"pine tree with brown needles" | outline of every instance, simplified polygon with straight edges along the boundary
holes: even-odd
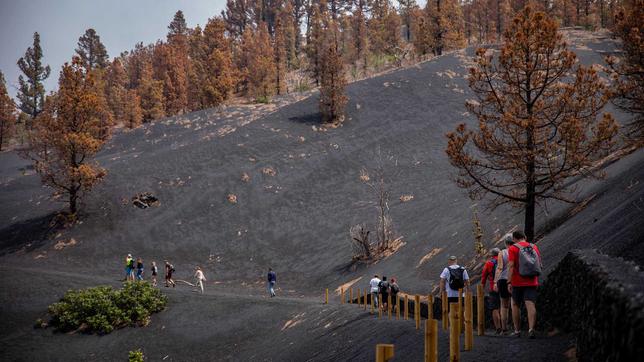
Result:
[[[142,66],[141,75],[137,91],[141,101],[141,106],[143,117],[143,121],[147,122],[161,118],[165,116],[163,101],[163,81],[154,80],[152,66],[148,61]]]
[[[254,32],[248,36],[244,35],[243,51],[247,56],[247,68],[244,73],[247,80],[248,90],[248,94],[257,100],[263,102],[267,102],[269,98],[274,94],[275,88],[275,65],[271,40],[266,24],[261,23],[258,30],[254,31],[249,27],[245,32]]]
[[[607,89],[594,69],[575,65],[576,56],[568,50],[557,29],[557,24],[543,13],[533,11],[528,5],[512,22],[505,34],[505,41],[496,62],[491,54],[483,49],[477,51],[476,66],[470,69],[470,86],[478,100],[468,102],[468,108],[478,118],[478,129],[471,130],[461,123],[455,131],[447,134],[448,142],[446,152],[450,162],[459,171],[456,180],[459,187],[466,188],[473,199],[489,194],[493,196],[490,206],[494,207],[508,203],[525,209],[525,230],[529,240],[535,240],[535,206],[550,199],[574,202],[570,195],[574,190],[566,181],[575,176],[599,176],[593,166],[611,150],[618,127],[610,114],[599,115],[606,102]]]
[[[143,113],[141,107],[141,99],[135,90],[126,90],[124,101],[123,116],[122,120],[125,126],[131,129],[137,128],[142,123],[143,117]]]
[[[127,74],[119,58],[115,58],[111,64],[107,67],[104,78],[105,82],[105,96],[115,122],[119,122],[123,120],[124,116],[124,110],[126,101],[128,80]]]
[[[286,84],[286,75],[288,67],[288,61],[286,37],[286,28],[282,18],[278,16],[275,25],[275,34],[273,43],[273,47],[275,67],[275,78],[276,94],[280,95],[286,92],[287,89]]]
[[[0,70],[0,151],[2,151],[4,145],[8,143],[15,133],[15,125],[17,121],[17,112],[15,103],[8,94],[3,73]]]
[[[344,63],[339,49],[338,40],[338,30],[335,21],[330,21],[325,37],[321,61],[320,86],[320,97],[319,106],[323,123],[338,124],[344,121],[345,115],[345,109],[347,102],[347,98],[345,95],[346,82],[344,72]]]
[[[71,215],[77,214],[79,201],[83,195],[91,190],[107,173],[91,159],[101,148],[109,137],[110,113],[102,94],[94,84],[93,73],[87,71],[79,57],[74,57],[71,64],[67,63],[63,66],[59,80],[59,91],[47,99],[44,111],[38,117],[33,129],[29,134],[30,148],[23,154],[29,159],[33,161],[35,169],[44,184],[54,189],[53,197],[66,197]]]
[[[644,145],[644,0],[630,0],[625,9],[621,10],[616,17],[615,34],[622,39],[624,52],[619,62],[613,57],[609,58],[608,62],[613,72],[614,85],[613,90],[614,95],[613,103],[623,110],[632,114],[633,118],[626,126],[626,134],[628,138],[640,147]]]
[[[101,42],[100,37],[93,28],[90,28],[85,31],[84,35],[79,38],[77,46],[78,46],[75,51],[82,61],[85,67],[90,70],[98,69],[102,69],[108,66],[109,62],[109,59],[107,51],[103,43]]]

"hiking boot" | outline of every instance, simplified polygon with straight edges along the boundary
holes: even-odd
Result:
[[[502,329],[501,335],[506,336],[508,336],[510,333],[508,329],[504,329],[503,331]]]
[[[517,338],[521,337],[521,335],[520,331],[515,331],[511,333],[510,336],[511,337],[517,337]]]
[[[496,329],[495,334],[496,335],[500,335],[502,334],[502,330],[500,329]]]
[[[536,338],[535,331],[531,329],[528,333],[529,339],[534,339]]]

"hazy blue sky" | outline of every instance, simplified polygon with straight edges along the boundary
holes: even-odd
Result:
[[[123,51],[132,49],[137,42],[141,41],[146,44],[165,37],[168,25],[177,9],[183,11],[189,27],[199,24],[203,26],[209,18],[219,14],[225,6],[225,0],[0,0],[0,69],[5,75],[8,91],[15,97],[18,77],[20,73],[16,63],[32,43],[32,36],[35,31],[39,32],[44,55],[44,62],[52,67],[51,77],[45,83],[47,91],[55,90],[60,69],[63,63],[71,59],[79,37],[90,27],[95,29],[106,47],[111,58]]]

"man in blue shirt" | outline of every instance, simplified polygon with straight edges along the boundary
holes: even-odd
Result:
[[[267,275],[268,281],[268,290],[270,297],[275,297],[275,293],[274,288],[276,281],[276,273],[271,269],[273,268],[269,268],[268,271],[268,277]]]

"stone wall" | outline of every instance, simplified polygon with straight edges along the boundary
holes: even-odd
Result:
[[[635,361],[644,359],[644,274],[636,264],[602,254],[595,250],[576,250],[569,253],[548,276],[546,281],[541,289],[537,305],[539,310],[538,317],[550,326],[575,334],[577,339],[577,356],[584,361]]]

